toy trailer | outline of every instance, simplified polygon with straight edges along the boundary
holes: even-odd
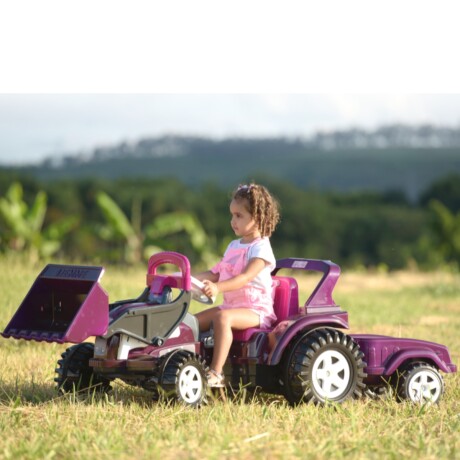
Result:
[[[353,339],[357,342],[366,357],[367,365],[365,370],[367,374],[366,383],[369,389],[377,394],[389,384],[393,387],[399,400],[409,400],[416,403],[431,402],[438,402],[444,391],[444,381],[439,371],[446,373],[453,373],[457,371],[457,366],[452,363],[449,352],[446,346],[431,342],[416,339],[392,337],[379,335],[359,334],[352,334]]]

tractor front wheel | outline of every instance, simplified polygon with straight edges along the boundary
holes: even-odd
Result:
[[[183,351],[175,352],[172,356],[168,358],[164,365],[162,374],[160,377],[160,385],[166,396],[175,399],[179,402],[192,407],[200,407],[206,400],[206,363],[201,357],[195,354]]]
[[[70,346],[61,356],[62,359],[57,361],[58,366],[56,369],[57,377],[54,379],[57,384],[57,389],[60,394],[75,392],[79,392],[85,390],[93,390],[99,392],[108,392],[111,388],[108,380],[94,374],[93,370],[89,365],[89,360],[94,356],[94,344],[86,342]]]

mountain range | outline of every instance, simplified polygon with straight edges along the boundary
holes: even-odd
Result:
[[[10,168],[16,171],[29,174],[41,180],[79,179],[86,177],[95,177],[107,179],[150,177],[175,178],[189,185],[199,185],[205,182],[213,182],[228,188],[243,181],[255,178],[269,177],[290,182],[303,188],[344,191],[358,190],[401,191],[411,200],[416,200],[420,193],[434,181],[451,173],[460,173],[460,129],[436,127],[430,125],[418,126],[393,125],[381,127],[373,131],[355,129],[323,133],[319,132],[308,138],[289,138],[285,137],[263,138],[234,138],[218,139],[172,135],[142,139],[133,143],[126,142],[111,146],[47,159],[40,164]]]

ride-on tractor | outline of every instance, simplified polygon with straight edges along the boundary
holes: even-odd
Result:
[[[89,388],[98,391],[109,391],[111,381],[118,379],[151,391],[155,397],[161,394],[190,406],[199,406],[205,401],[207,392],[206,371],[213,354],[213,336],[212,331],[200,332],[197,319],[188,310],[193,298],[205,303],[213,302],[201,293],[200,282],[192,277],[188,259],[183,255],[173,252],[161,252],[150,257],[146,279],[147,286],[138,298],[109,303],[108,295],[99,283],[104,271],[103,267],[49,264],[41,272],[2,335],[19,339],[74,344],[63,353],[57,364],[57,387],[60,392],[80,391]],[[282,395],[293,405],[303,402],[342,402],[389,385],[393,386],[398,399],[417,403],[438,402],[444,390],[444,384],[440,372],[453,373],[458,369],[452,362],[446,346],[421,340],[364,334],[347,334],[343,331],[349,328],[348,313],[335,304],[332,293],[340,273],[339,266],[329,261],[289,258],[278,261],[272,274],[274,289],[274,305],[277,321],[272,328],[253,328],[234,332],[233,343],[224,370],[227,385],[236,389],[243,385],[251,388],[260,387],[263,392]],[[296,278],[277,274],[283,269],[320,272],[322,276],[305,304],[300,304]],[[171,264],[177,267],[173,273],[164,270]],[[95,336],[94,343],[86,340]]]

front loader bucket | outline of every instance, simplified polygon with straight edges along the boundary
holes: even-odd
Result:
[[[63,265],[50,264],[46,266],[36,280],[15,314],[3,332],[2,336],[31,340],[64,343],[65,342],[79,343],[90,337],[104,334],[108,326],[109,310],[108,295],[98,283],[104,271],[103,267]]]

